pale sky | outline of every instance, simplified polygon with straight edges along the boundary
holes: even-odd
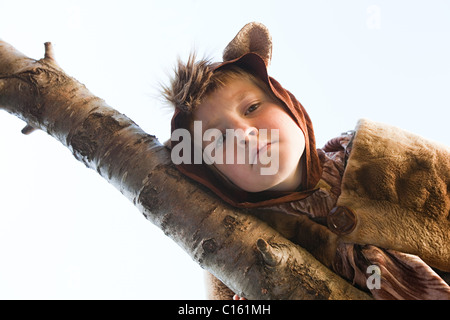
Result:
[[[20,1],[0,0],[0,37],[30,57],[40,60],[44,53],[44,41],[53,42],[58,63],[70,75],[82,82],[95,94],[163,141],[169,138],[170,113],[164,108],[158,93],[159,83],[166,82],[178,56],[184,58],[193,50],[219,61],[224,47],[247,22],[256,21],[264,23],[271,32],[274,44],[273,59],[269,73],[294,94],[307,110],[314,123],[318,147],[344,131],[353,129],[358,119],[365,118],[392,124],[449,146],[450,86],[450,1],[379,0],[239,1],[174,0],[154,1],[98,1]],[[0,112],[0,299],[204,299],[203,271],[188,255],[143,217],[133,205],[94,171],[75,160],[69,151],[46,133],[36,132],[26,137],[20,133],[24,123],[6,112]]]

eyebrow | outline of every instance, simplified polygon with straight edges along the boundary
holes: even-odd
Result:
[[[242,102],[247,96],[248,95],[248,91],[244,91],[242,92],[238,95],[237,96],[236,100],[239,102]]]

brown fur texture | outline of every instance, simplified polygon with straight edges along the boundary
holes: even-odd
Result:
[[[446,146],[431,142],[418,136],[394,127],[361,119],[358,125],[352,151],[343,177],[342,192],[337,204],[350,208],[357,214],[357,225],[353,232],[343,237],[345,241],[363,244],[370,244],[420,256],[426,263],[441,270],[450,271],[450,160],[450,149]]]
[[[253,22],[244,26],[238,33],[232,41],[228,44],[223,53],[223,60],[228,61],[233,60],[249,52],[257,53],[262,58],[267,66],[269,66],[272,56],[272,41],[271,36],[267,28],[262,23]]]

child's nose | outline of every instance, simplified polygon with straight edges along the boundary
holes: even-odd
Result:
[[[258,135],[258,129],[254,127],[247,127],[249,128],[245,129],[243,139],[241,139],[240,143],[244,145],[251,139],[256,138]]]

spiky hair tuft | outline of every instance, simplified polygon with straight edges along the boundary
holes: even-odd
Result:
[[[193,52],[186,63],[179,60],[174,71],[174,75],[171,79],[169,86],[163,86],[163,95],[165,99],[175,107],[186,113],[191,113],[201,102],[205,95],[208,91],[210,86],[210,81],[213,74],[212,63],[207,59],[196,61],[196,56]]]

